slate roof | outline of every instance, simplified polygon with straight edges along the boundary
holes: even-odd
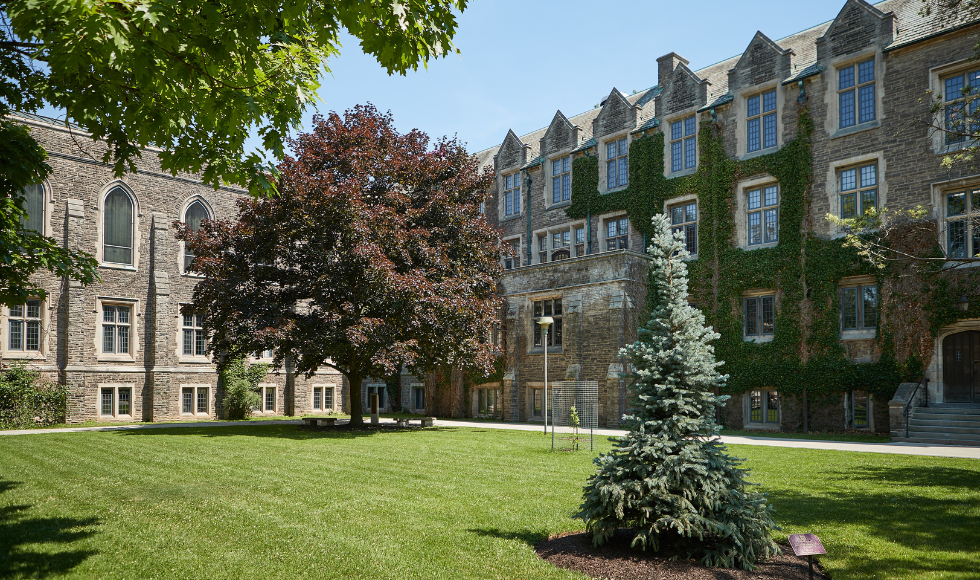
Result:
[[[885,0],[872,5],[883,13],[894,12],[896,33],[892,43],[885,47],[886,51],[927,39],[942,33],[975,23],[961,18],[924,17],[920,12],[923,5],[922,0]],[[780,48],[794,52],[791,61],[792,75],[782,83],[787,84],[822,73],[823,69],[817,64],[816,41],[831,27],[831,20],[774,41]],[[737,64],[740,54],[692,72],[698,77],[709,82],[707,102],[702,111],[731,102],[733,98],[728,92],[728,72]],[[662,92],[662,87],[656,86],[625,97],[631,105],[642,107],[638,112],[636,132],[656,125],[658,121],[654,116],[654,108],[651,101]],[[572,151],[580,151],[596,144],[592,137],[592,122],[602,109],[598,108],[568,118],[571,123],[580,127],[581,144]],[[520,137],[521,141],[530,146],[529,159],[534,159],[539,156],[539,141],[546,131],[545,127],[536,131]],[[482,163],[492,164],[493,155],[500,149],[498,145],[476,154]],[[753,36],[747,35],[747,44]],[[840,10],[846,4],[842,0]]]

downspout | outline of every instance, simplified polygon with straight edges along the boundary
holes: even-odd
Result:
[[[531,203],[531,180],[528,169],[522,169],[524,176],[527,193],[525,209],[527,216],[527,258],[526,265],[528,266],[532,264],[532,232],[530,207]]]

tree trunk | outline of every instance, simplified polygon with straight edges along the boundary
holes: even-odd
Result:
[[[362,406],[361,390],[363,381],[363,377],[356,375],[348,375],[349,388],[351,425],[363,425]]]

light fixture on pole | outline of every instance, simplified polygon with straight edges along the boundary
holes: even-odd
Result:
[[[970,307],[970,302],[967,296],[964,293],[957,302],[957,307],[963,312],[967,312]]]
[[[548,425],[548,395],[547,391],[548,385],[548,332],[550,325],[554,324],[554,318],[545,316],[536,319],[536,323],[540,325],[542,329],[542,344],[544,351],[544,388],[543,405],[544,431],[547,435]]]

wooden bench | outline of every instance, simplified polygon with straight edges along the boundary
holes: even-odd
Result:
[[[303,417],[302,419],[304,422],[305,426],[336,426],[336,418],[334,417],[327,418],[321,417]]]

